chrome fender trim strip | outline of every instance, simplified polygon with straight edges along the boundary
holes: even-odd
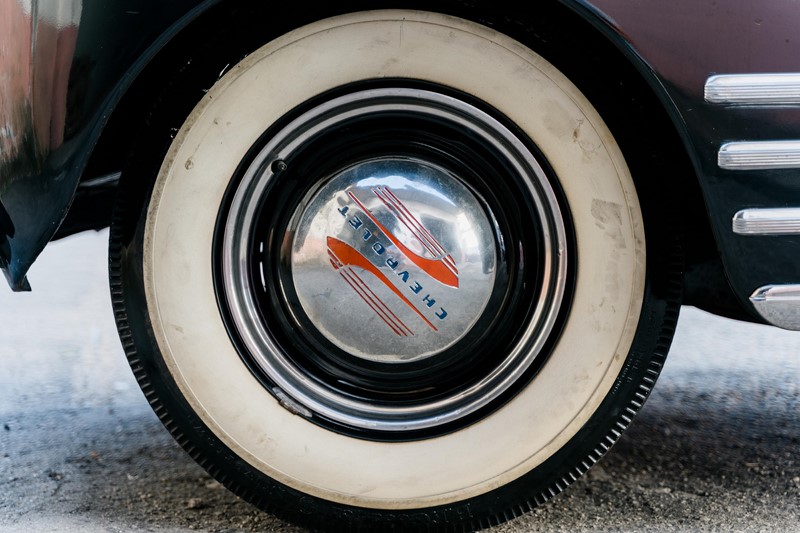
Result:
[[[800,105],[800,73],[772,73],[768,74],[731,74],[710,76],[706,82],[704,94],[706,102],[719,104],[763,106]]]
[[[735,234],[744,235],[789,235],[800,234],[800,208],[761,208],[740,210],[733,216],[732,229]]]
[[[767,285],[759,288],[750,296],[750,300],[759,314],[769,323],[778,327],[791,330],[800,330],[800,285],[794,284],[784,284],[780,285]]]
[[[723,169],[730,170],[759,170],[800,168],[800,140],[782,140],[776,141],[730,142],[721,146],[718,155],[718,166]]]

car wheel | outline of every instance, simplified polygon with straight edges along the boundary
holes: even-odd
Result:
[[[593,106],[565,76],[526,46],[482,25],[442,14],[413,11],[367,11],[339,16],[300,27],[254,51],[214,84],[183,122],[164,154],[146,142],[125,174],[111,238],[111,287],[120,334],[136,376],[153,407],[179,442],[214,476],[246,500],[311,528],[415,529],[479,528],[512,517],[556,494],[593,464],[628,425],[656,378],[677,317],[678,296],[652,289],[678,280],[680,268],[651,267],[647,250],[669,244],[645,230],[637,191],[619,147]]]

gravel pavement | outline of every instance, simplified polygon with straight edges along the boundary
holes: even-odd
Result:
[[[214,481],[177,446],[152,413],[134,381],[116,337],[105,275],[107,232],[90,232],[51,244],[29,274],[34,293],[17,295],[0,286],[0,532],[183,532],[195,530],[219,532],[302,531],[249,507]],[[598,465],[554,501],[521,518],[490,530],[496,532],[551,531],[577,532],[646,531],[800,531],[800,334],[718,318],[685,306],[667,365],[648,403],[624,437]]]

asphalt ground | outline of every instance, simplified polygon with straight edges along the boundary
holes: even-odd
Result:
[[[17,295],[0,286],[0,532],[183,532],[196,530],[219,532],[301,531],[245,504],[213,480],[176,445],[147,405],[129,370],[117,338],[108,294],[105,256],[107,232],[89,233],[51,244],[29,274],[34,293]],[[673,347],[664,370],[648,402],[631,427],[606,457],[566,492],[528,515],[490,530],[496,532],[549,531],[580,532],[643,531],[800,531],[800,334],[722,319],[684,306]]]

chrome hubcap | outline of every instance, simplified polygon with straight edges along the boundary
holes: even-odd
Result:
[[[320,424],[361,435],[371,432],[406,437],[452,430],[475,419],[528,380],[550,345],[567,285],[567,238],[562,210],[545,173],[527,143],[491,115],[460,98],[425,89],[401,87],[355,91],[308,107],[272,129],[234,183],[228,208],[220,214],[217,288],[231,335],[252,370],[284,405]]]
[[[463,337],[482,314],[492,292],[495,277],[496,245],[492,226],[483,207],[469,190],[447,171],[420,160],[401,158],[384,158],[359,163],[336,175],[317,192],[299,215],[291,254],[292,278],[302,307],[316,327],[334,344],[352,355],[377,362],[396,363],[421,360],[441,352]]]

